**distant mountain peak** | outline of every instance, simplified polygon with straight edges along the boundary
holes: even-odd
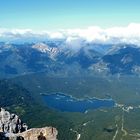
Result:
[[[50,50],[50,49],[48,45],[44,43],[38,43],[34,45],[33,44],[32,48],[36,49],[41,52],[44,53],[51,51]]]

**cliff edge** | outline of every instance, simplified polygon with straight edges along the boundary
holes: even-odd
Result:
[[[57,132],[56,128],[51,127],[37,128],[33,128],[28,130],[28,127],[25,122],[24,124],[22,121],[16,114],[11,114],[7,111],[5,109],[1,108],[0,111],[0,140],[57,140],[58,130]]]

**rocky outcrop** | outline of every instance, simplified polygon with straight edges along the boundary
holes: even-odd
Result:
[[[0,111],[0,131],[6,133],[17,133],[22,132],[27,130],[28,126],[20,120],[18,116],[15,114],[11,114],[7,111],[4,110],[6,109],[1,108]]]
[[[57,138],[56,138],[58,133],[56,129],[57,128],[49,127],[46,127],[42,128],[36,128],[30,129],[20,134],[17,134],[17,136],[21,136],[25,139],[23,140],[57,140]]]
[[[13,114],[11,114],[7,111],[6,111],[2,108],[1,107],[0,114],[0,140],[57,140],[57,136],[58,132],[56,129],[57,128],[50,127],[38,128],[34,128],[27,130],[27,125],[21,121],[17,115]]]

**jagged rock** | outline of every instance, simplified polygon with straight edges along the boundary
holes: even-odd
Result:
[[[57,136],[58,132],[56,129],[57,128],[49,127],[46,127],[42,128],[36,128],[30,129],[22,133],[16,135],[21,136],[25,139],[23,140],[57,140]]]
[[[14,134],[12,133],[8,133],[4,136],[10,138],[7,140],[57,140],[57,136],[58,132],[56,129],[57,128],[49,127],[45,127],[43,128],[33,128],[28,130],[21,133]]]
[[[11,114],[7,111],[6,111],[2,108],[1,107],[0,114],[0,140],[57,140],[57,136],[58,132],[56,129],[57,128],[50,127],[38,128],[34,128],[27,130],[28,127],[27,126],[24,122],[23,124],[22,122],[17,115],[13,114]]]
[[[26,124],[21,121],[17,115],[13,114],[11,114],[7,111],[4,110],[6,109],[1,108],[0,111],[0,131],[6,133],[17,133],[22,132],[27,130],[27,128],[28,128]]]

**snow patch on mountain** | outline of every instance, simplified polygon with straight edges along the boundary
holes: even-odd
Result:
[[[41,52],[43,53],[50,52],[50,49],[48,45],[43,43],[38,43],[34,45],[33,44],[32,48],[36,49]]]

